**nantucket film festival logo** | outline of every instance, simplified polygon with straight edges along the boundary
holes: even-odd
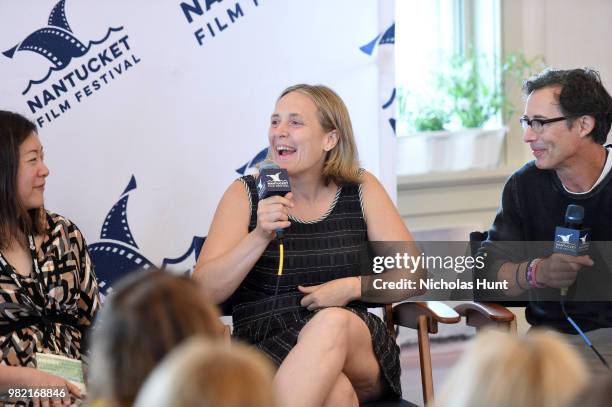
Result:
[[[136,179],[133,175],[117,201],[107,214],[101,228],[99,240],[88,245],[98,281],[102,300],[112,292],[114,283],[129,273],[139,270],[150,270],[157,266],[143,253],[136,240],[128,222],[128,203],[129,197],[137,188]],[[205,237],[193,236],[191,244],[183,254],[174,258],[164,258],[160,267],[181,274],[190,273],[194,267],[204,242]]]
[[[201,46],[219,36],[233,25],[243,20],[246,12],[248,14],[250,8],[257,8],[264,0],[223,1],[225,0],[190,0],[181,2],[179,6],[188,24],[193,24],[194,28],[193,35],[198,45]]]
[[[38,126],[42,127],[65,114],[77,104],[84,102],[97,93],[101,91],[141,61],[134,53],[130,43],[130,39],[123,26],[115,28],[109,27],[101,39],[85,41],[71,30],[65,11],[66,0],[61,0],[52,8],[46,25],[34,31],[14,46],[2,53],[5,58],[13,59],[12,63],[19,63],[19,54],[28,51],[40,55],[41,66],[48,71],[40,78],[30,79],[22,93],[28,109],[34,116]]]
[[[261,162],[267,157],[268,153],[268,148],[266,147],[260,151],[252,158],[240,167],[235,170],[239,175],[246,175],[251,174],[257,171],[257,165]]]
[[[359,48],[361,52],[369,56],[372,56],[376,48],[385,45],[395,46],[395,23],[393,23],[382,33],[379,33],[375,38]],[[396,97],[396,88],[393,88],[390,95],[382,105],[382,110],[392,111],[391,107],[392,107]],[[392,115],[388,120],[394,135],[396,132],[396,119]]]

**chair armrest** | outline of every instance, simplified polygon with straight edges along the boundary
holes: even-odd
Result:
[[[472,326],[478,329],[488,325],[509,325],[513,323],[515,319],[515,315],[506,308],[498,304],[492,303],[467,302],[456,306],[454,309],[460,315],[466,317],[466,322],[468,326]]]
[[[457,323],[461,320],[461,316],[454,310],[442,302],[434,301],[427,301],[423,302],[406,302],[398,304],[393,307],[393,317],[395,324],[409,328],[418,329],[419,321],[420,317],[427,317],[428,333],[437,333],[438,329],[437,324],[440,323],[450,324]]]

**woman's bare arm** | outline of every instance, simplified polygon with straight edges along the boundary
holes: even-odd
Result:
[[[217,208],[206,240],[199,257],[193,276],[201,285],[206,294],[216,303],[220,303],[226,300],[238,287],[252,268],[273,238],[275,229],[289,227],[287,207],[291,205],[290,195],[285,197],[275,196],[259,201],[258,208],[258,220],[257,227],[249,233],[248,228],[250,216],[249,198],[244,186],[240,181],[235,181],[226,191]]]

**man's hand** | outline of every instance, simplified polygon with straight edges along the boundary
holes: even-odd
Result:
[[[559,253],[553,253],[552,255],[540,261],[538,265],[536,277],[538,282],[550,287],[557,288],[569,288],[576,280],[578,271],[583,267],[588,266],[592,266],[594,263],[588,255],[575,256]]]

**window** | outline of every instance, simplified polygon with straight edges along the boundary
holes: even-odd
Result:
[[[476,140],[475,132],[461,130],[467,128],[502,129],[501,113],[494,110],[500,94],[492,91],[500,89],[501,13],[499,0],[401,0],[396,3],[396,76],[398,113],[397,128],[399,155],[399,174],[414,174],[435,171],[451,171],[474,168],[465,157],[476,156],[473,145],[466,141],[470,137]],[[447,148],[447,152],[433,151],[435,162],[422,164],[423,154],[419,149],[432,153],[432,147],[427,143],[436,143],[434,149]],[[498,161],[502,150],[504,131],[498,131],[493,149],[497,155],[493,160]],[[423,140],[416,140],[416,133],[428,130],[433,131],[422,136]],[[477,67],[473,76],[468,75],[470,63]],[[455,137],[448,133],[460,131],[468,136]],[[491,91],[482,93],[476,90],[481,84]],[[460,158],[461,163],[457,166],[451,162],[455,156]],[[483,107],[479,111],[471,101]],[[487,161],[486,167],[494,165]]]
[[[397,86],[405,92],[424,95],[430,93],[434,79],[432,75],[441,62],[455,53],[460,52],[462,48],[464,27],[462,2],[455,0],[433,0],[429,1],[407,0],[401,0],[396,3],[397,20],[396,25],[396,70],[395,74]]]

